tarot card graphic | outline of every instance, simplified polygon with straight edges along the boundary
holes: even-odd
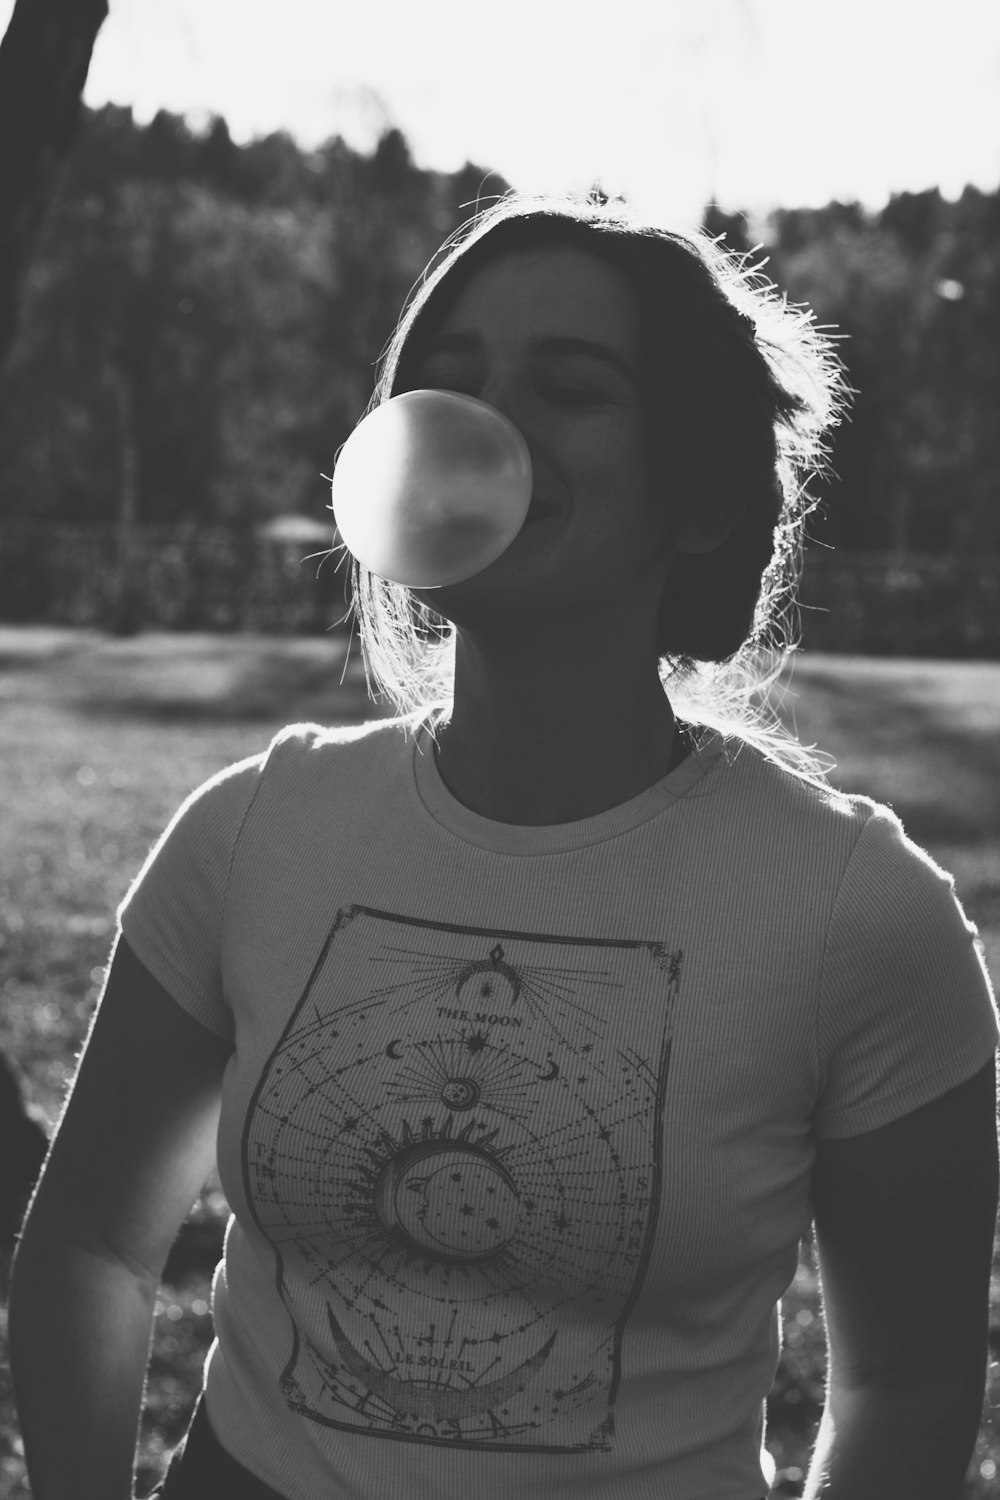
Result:
[[[282,1378],[286,1400],[303,1416],[357,1433],[482,1449],[566,1451],[610,1448],[623,1328],[639,1291],[654,1236],[659,1199],[661,1118],[681,955],[656,942],[590,941],[432,924],[354,906],[339,913],[311,979],[258,1085],[243,1128],[243,1164],[248,1203],[277,1255],[277,1286],[291,1321],[291,1352]]]

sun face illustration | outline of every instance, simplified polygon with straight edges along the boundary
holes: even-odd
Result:
[[[478,1081],[470,1078],[452,1078],[447,1081],[441,1091],[442,1102],[450,1109],[457,1111],[463,1111],[474,1107],[480,1101],[481,1093]]]
[[[521,1193],[503,1158],[508,1153],[495,1147],[495,1136],[472,1120],[455,1135],[451,1115],[439,1130],[426,1118],[417,1134],[405,1121],[399,1138],[383,1135],[376,1150],[369,1147],[350,1187],[350,1208],[355,1219],[366,1222],[366,1227],[416,1258],[451,1263],[484,1262],[501,1253],[516,1235],[521,1215]]]

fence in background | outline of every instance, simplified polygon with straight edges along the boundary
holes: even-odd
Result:
[[[276,539],[247,527],[141,526],[124,531],[106,525],[54,526],[7,523],[0,527],[0,619],[10,622],[40,622],[105,629],[125,634],[144,629],[188,631],[255,631],[284,634],[324,632],[345,613],[345,566],[320,555],[322,542]]]
[[[344,615],[345,568],[315,555],[319,543],[276,539],[247,528],[140,527],[125,535],[108,526],[50,526],[8,522],[0,526],[0,621],[43,622],[128,632],[145,629],[310,633],[326,631]],[[807,556],[801,595],[803,644],[808,648],[852,654],[1000,658],[1000,555],[971,558],[831,552],[814,548]]]
[[[839,553],[815,548],[807,553],[800,592],[802,642],[809,649],[869,655],[1000,659],[1000,555],[985,555],[977,558],[911,554],[902,557],[884,553]]]

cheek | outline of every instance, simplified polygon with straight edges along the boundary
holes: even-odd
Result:
[[[650,468],[645,449],[638,432],[635,428],[614,434],[595,457],[591,472],[604,488],[616,497],[618,513],[647,524],[653,519],[655,508],[653,502]]]
[[[609,422],[594,422],[575,434],[575,442],[566,446],[572,448],[574,468],[579,476],[606,485],[610,478],[618,488],[633,490],[645,483],[648,467],[645,446],[638,420],[628,415]]]

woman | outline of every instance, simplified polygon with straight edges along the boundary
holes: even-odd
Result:
[[[526,525],[507,553],[474,579],[417,596],[358,572],[357,604],[370,668],[409,716],[343,732],[299,726],[189,799],[131,890],[98,1016],[20,1248],[12,1320],[16,1378],[36,1500],[127,1497],[152,1305],[169,1243],[216,1156],[233,1215],[216,1284],[205,1397],[164,1495],[431,1497],[587,1495],[599,1500],[757,1500],[770,1480],[761,1415],[778,1356],[777,1301],[794,1274],[799,1240],[815,1220],[831,1354],[828,1400],[806,1494],[841,1500],[939,1500],[959,1494],[981,1408],[996,1175],[993,1063],[997,1024],[981,959],[947,877],[908,841],[888,809],[830,792],[797,745],[749,715],[753,663],[784,603],[803,512],[802,486],[835,411],[838,379],[819,336],[702,242],[637,226],[621,208],[508,197],[476,219],[418,291],[388,352],[376,400],[415,387],[455,388],[487,400],[517,424],[531,451],[535,489]]]

